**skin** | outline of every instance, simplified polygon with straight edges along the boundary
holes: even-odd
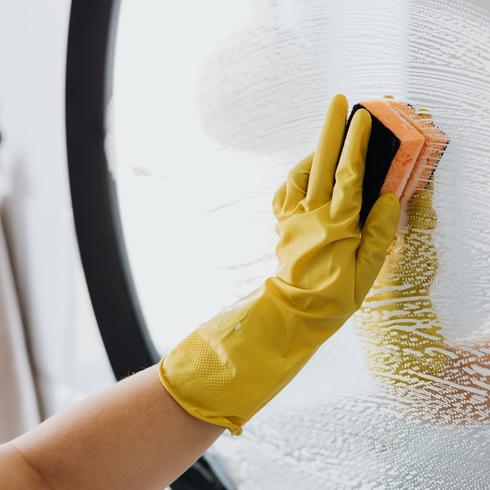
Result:
[[[3,490],[37,489],[108,490],[161,489],[166,487],[196,461],[199,457],[222,433],[223,428],[203,422],[191,416],[180,407],[163,388],[158,378],[156,367],[151,367],[120,382],[98,394],[88,397],[49,419],[31,431],[0,447],[0,472]]]

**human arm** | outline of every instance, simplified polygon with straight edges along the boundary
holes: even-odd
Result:
[[[222,428],[198,420],[180,408],[162,387],[158,379],[155,367],[151,367],[120,382],[98,394],[88,397],[49,419],[31,431],[17,438],[4,448],[5,453],[0,455],[0,471],[7,471],[7,459],[9,463],[9,478],[1,477],[2,482],[10,481],[10,489],[89,490],[162,489],[173,481],[198,459],[222,432]]]
[[[359,226],[365,156],[371,128],[371,118],[365,110],[359,110],[353,119],[344,142],[348,101],[342,96],[336,96],[329,108],[318,146],[314,154],[304,159],[292,170],[274,198],[274,212],[278,221],[278,269],[258,290],[202,325],[164,358],[158,367],[159,381],[155,367],[129,378],[99,395],[90,397],[13,442],[28,466],[54,490],[63,489],[162,488],[184,471],[219,436],[224,426],[238,434],[245,423],[292,379],[325,340],[334,334],[359,307],[383,263],[387,249],[393,239],[399,218],[399,205],[395,194],[386,194],[377,200],[361,230]]]

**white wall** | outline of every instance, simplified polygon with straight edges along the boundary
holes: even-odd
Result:
[[[97,328],[87,291],[77,247],[70,202],[65,145],[64,104],[65,61],[70,2],[66,0],[46,0],[39,2],[24,0],[0,0],[0,129],[4,138],[0,148],[0,180],[8,195],[5,216],[25,321],[32,350],[35,373],[45,413],[50,414],[81,396],[113,382],[113,376]]]

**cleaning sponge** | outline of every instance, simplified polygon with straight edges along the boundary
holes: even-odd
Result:
[[[360,223],[364,223],[371,208],[381,193],[396,192],[402,204],[406,204],[422,181],[427,182],[444,150],[447,140],[444,134],[434,126],[428,113],[418,113],[410,106],[404,103],[389,99],[378,100],[367,100],[355,105],[348,120],[348,125],[357,110],[364,108],[370,112],[372,120],[372,128],[366,158],[363,186],[363,202],[360,215]]]

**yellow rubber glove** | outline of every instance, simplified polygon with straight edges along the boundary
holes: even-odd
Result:
[[[159,372],[161,381],[174,399],[188,412],[201,420],[227,428],[238,435],[243,425],[293,378],[323,342],[327,339],[359,308],[383,264],[386,251],[395,236],[400,210],[397,196],[391,193],[381,196],[372,208],[361,233],[358,223],[361,206],[365,156],[371,127],[371,119],[368,111],[360,110],[355,114],[344,142],[348,104],[344,96],[338,94],[330,104],[316,152],[302,161],[290,172],[286,183],[282,185],[274,197],[273,208],[278,221],[277,230],[280,238],[277,247],[278,268],[275,275],[266,279],[263,286],[199,327],[161,361]]]

